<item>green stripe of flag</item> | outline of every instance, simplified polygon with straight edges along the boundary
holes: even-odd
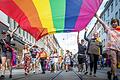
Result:
[[[56,30],[56,32],[60,31],[60,32],[63,32],[64,28],[65,20],[65,10],[66,4],[66,0],[50,0],[50,4],[52,12],[52,17],[54,26]],[[63,30],[61,31],[59,30]]]

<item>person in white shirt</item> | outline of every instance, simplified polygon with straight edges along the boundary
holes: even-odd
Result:
[[[54,50],[53,55],[54,59],[53,57],[54,65],[54,71],[56,72],[57,71],[58,63],[58,56],[59,58],[57,51],[58,50]]]
[[[70,51],[68,50],[66,50],[66,53],[64,57],[65,67],[67,73],[69,70],[70,60],[71,62],[70,57]]]

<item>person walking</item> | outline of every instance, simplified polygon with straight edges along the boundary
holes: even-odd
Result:
[[[22,52],[23,54],[22,55],[22,59],[21,63],[24,64],[25,75],[28,75],[29,72],[30,70],[31,65],[30,67],[31,59],[31,54],[30,53],[28,44],[25,44]]]
[[[1,38],[0,43],[2,46],[2,55],[1,53],[2,61],[2,73],[1,78],[5,78],[5,67],[7,61],[8,64],[10,73],[9,78],[12,78],[12,67],[11,63],[12,57],[12,49],[11,45],[15,45],[10,42],[12,41],[14,32],[18,29],[19,26],[17,26],[14,30],[10,31],[12,30],[5,31],[7,30],[3,30],[1,34],[2,34],[2,40]]]
[[[54,66],[54,71],[57,72],[58,66],[58,58],[59,56],[56,49],[55,49],[53,53]]]
[[[65,67],[66,72],[70,71],[69,70],[70,62],[71,61],[70,58],[71,60],[70,55],[70,51],[68,50],[66,50],[66,53],[64,57]]]
[[[111,26],[109,26],[101,19],[97,16],[97,13],[95,16],[99,22],[103,25],[104,31],[106,32],[107,36],[107,42],[106,47],[109,52],[111,63],[111,71],[108,72],[108,79],[111,80],[112,75],[111,77],[112,73],[113,75],[113,80],[118,80],[117,73],[117,56],[118,58],[118,62],[120,62],[120,31],[119,20],[117,19],[112,19],[111,22]]]
[[[51,64],[50,68],[51,72],[54,72],[54,55],[52,51],[51,50],[50,59],[50,66]]]
[[[72,72],[73,68],[73,55],[71,51],[70,54],[70,61],[71,59],[70,64],[70,69]]]
[[[39,59],[41,64],[42,72],[42,74],[45,74],[45,70],[46,62],[45,62],[47,58],[47,54],[44,48],[41,48],[41,50],[39,54],[37,55],[37,59]]]
[[[36,59],[37,61],[36,57],[39,51],[38,50],[38,46],[37,45],[33,45],[33,46],[30,50],[31,55],[32,59],[32,67],[33,73],[35,73],[36,63]]]
[[[102,50],[101,52],[102,48],[101,50],[102,42],[101,44],[100,40],[98,36],[98,34],[96,31],[93,35],[93,38],[89,39],[86,37],[87,31],[89,30],[85,29],[84,39],[87,41],[88,41],[87,55],[88,54],[90,58],[90,75],[92,75],[93,67],[94,69],[94,75],[92,76],[96,77],[97,66],[97,62],[100,55],[101,53],[102,55]]]
[[[88,72],[87,73],[85,63],[86,59],[86,53],[85,55],[86,51],[86,45],[84,43],[84,39],[81,40],[81,42],[80,44],[79,37],[79,31],[77,37],[78,51],[78,72],[86,71],[85,73],[86,75]]]

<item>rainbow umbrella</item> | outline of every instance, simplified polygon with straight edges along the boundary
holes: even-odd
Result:
[[[68,32],[79,31],[85,28],[90,21],[93,17],[96,12],[101,4],[103,0],[0,0],[0,10],[2,11],[9,16],[19,23],[20,27],[24,30],[31,34],[37,40],[39,40],[42,36],[53,33],[62,32]]]

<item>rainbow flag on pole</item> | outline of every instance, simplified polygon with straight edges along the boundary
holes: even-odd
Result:
[[[0,10],[2,11],[9,16],[19,23],[20,27],[24,30],[28,32],[37,40],[38,40],[43,36],[47,34],[55,33],[60,32],[68,32],[79,31],[85,28],[90,21],[93,17],[94,15],[97,11],[101,4],[103,0],[0,0]]]

